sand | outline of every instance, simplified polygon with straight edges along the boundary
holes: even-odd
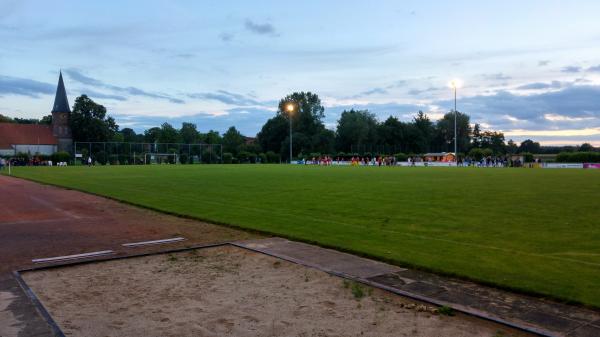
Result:
[[[232,246],[225,246],[169,254],[155,255],[24,273],[24,278],[67,336],[105,337],[110,336],[426,336],[520,336],[524,335],[498,325],[462,315],[449,316],[420,312],[405,306],[413,301],[384,291],[354,284],[326,273]]]

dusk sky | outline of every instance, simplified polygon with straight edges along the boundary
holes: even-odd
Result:
[[[522,140],[530,137],[546,145],[579,144],[586,141],[600,147],[600,1],[455,1],[451,2],[401,1],[48,1],[0,0],[0,114],[16,117],[41,117],[50,113],[60,68],[63,72],[71,106],[78,95],[85,94],[106,107],[122,128],[131,127],[138,131],[168,122],[179,128],[182,121],[194,122],[202,132],[212,129],[223,131],[233,124],[246,135],[253,136],[274,113],[279,99],[295,91],[309,91],[319,94],[326,108],[326,126],[333,129],[343,109],[368,109],[382,120],[391,115],[409,122],[419,109],[435,120],[453,107],[453,92],[447,85],[452,78],[460,78],[465,84],[458,92],[458,110],[470,114],[472,123],[480,123],[484,129],[502,130],[508,139]]]

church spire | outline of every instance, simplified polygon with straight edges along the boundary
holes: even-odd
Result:
[[[70,112],[69,104],[68,101],[64,84],[61,70],[59,74],[59,79],[54,103],[53,107],[52,112]]]

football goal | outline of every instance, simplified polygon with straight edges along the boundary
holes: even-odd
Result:
[[[144,164],[177,164],[179,160],[179,157],[177,153],[145,153],[144,158]]]

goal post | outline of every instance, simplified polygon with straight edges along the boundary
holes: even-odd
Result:
[[[179,160],[179,155],[176,153],[145,153],[144,156],[144,164],[177,164]]]

